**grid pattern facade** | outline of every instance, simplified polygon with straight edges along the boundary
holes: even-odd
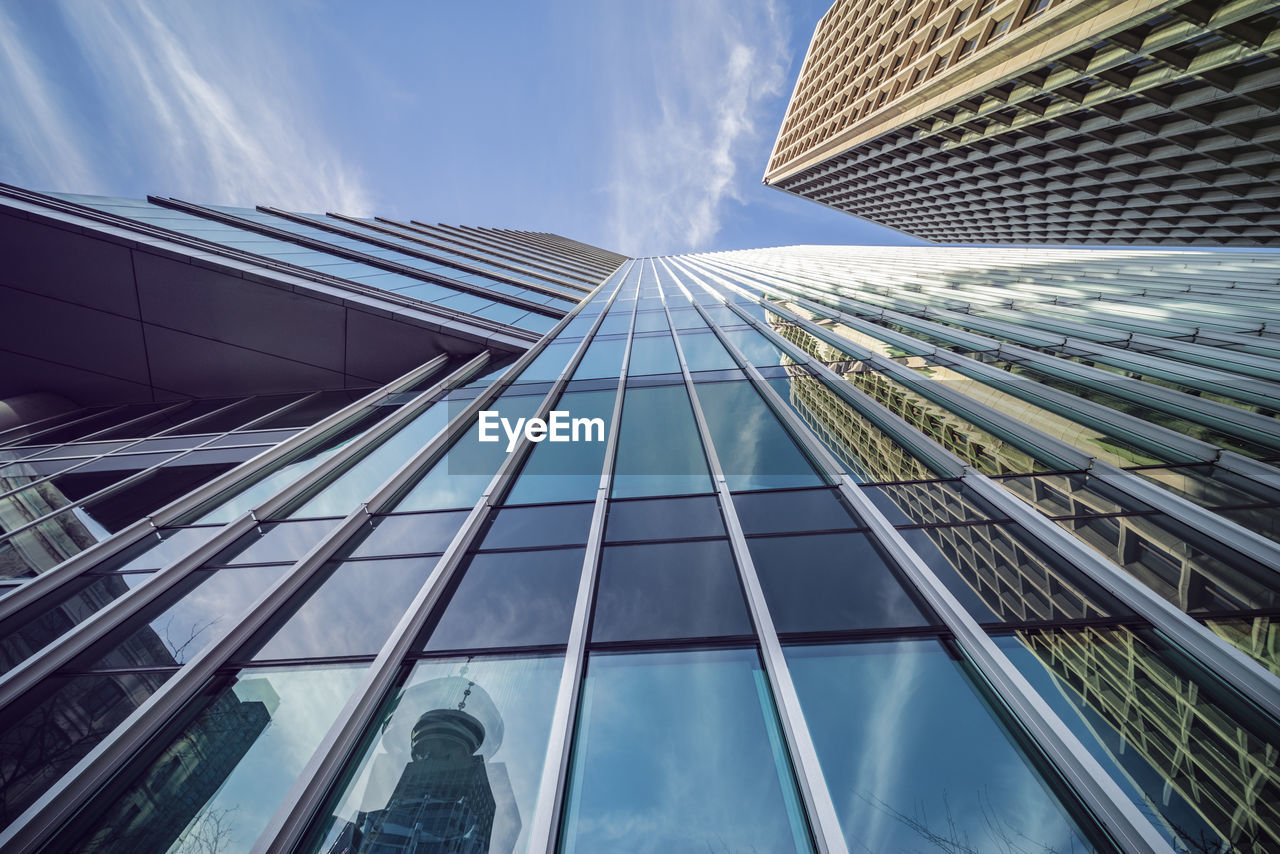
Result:
[[[1280,165],[1275,140],[1280,13],[1268,2],[1072,2],[874,3],[836,2],[817,28],[766,172],[765,183],[925,239],[943,243],[1265,244],[1280,235]]]
[[[36,567],[0,601],[0,844],[8,851],[250,850],[515,852],[597,850],[1271,852],[1280,844],[1276,611],[1280,500],[1275,258],[1259,254],[799,247],[626,260],[513,363],[438,357],[381,388],[347,392],[259,453],[63,560]],[[489,410],[511,420],[562,411],[603,424],[578,442],[480,441],[479,420]],[[125,415],[108,407],[0,433],[7,449],[44,449],[62,428],[73,447]],[[241,418],[225,429],[241,443],[262,424]],[[157,429],[181,412],[129,412]]]

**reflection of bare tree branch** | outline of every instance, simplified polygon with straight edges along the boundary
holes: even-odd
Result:
[[[171,628],[175,617],[171,615],[163,628],[156,633],[163,638],[163,643],[171,652],[176,663],[181,664],[186,662],[186,652],[188,648],[194,645],[201,635],[221,622],[222,617],[214,617],[201,624],[192,624],[185,639],[178,641],[171,633]]]
[[[235,827],[233,815],[240,808],[233,807],[225,809],[210,809],[201,813],[183,832],[175,842],[175,848],[188,854],[218,854],[231,848],[234,841],[232,837]]]
[[[909,815],[868,793],[857,793],[858,797],[869,805],[909,828],[929,844],[927,850],[955,854],[1068,854],[1079,850],[1075,839],[1071,839],[1071,847],[1065,852],[1044,842],[1031,839],[997,813],[985,789],[979,793],[979,810],[986,833],[980,845],[975,845],[957,823],[947,795],[943,794],[944,817],[939,828],[934,827],[922,802],[917,802],[914,815]],[[864,843],[860,843],[865,851],[872,852]]]

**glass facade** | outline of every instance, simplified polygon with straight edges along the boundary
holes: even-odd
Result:
[[[1280,384],[1266,318],[1280,269],[1273,255],[986,250],[961,263],[918,249],[885,264],[874,250],[815,247],[631,260],[543,235],[80,199],[83,204],[212,241],[269,257],[332,267],[364,255],[427,272],[425,254],[451,274],[499,277],[456,293],[565,299],[546,336],[513,362],[444,356],[378,388],[88,408],[0,432],[0,560],[9,590],[0,600],[0,846],[16,851],[598,852],[617,851],[1271,852],[1280,847],[1277,538]],[[556,410],[599,425],[566,442],[521,426],[483,439],[484,414],[551,421]],[[1182,315],[1210,307],[1215,324],[1188,336]],[[1214,397],[1190,392],[1220,376]]]

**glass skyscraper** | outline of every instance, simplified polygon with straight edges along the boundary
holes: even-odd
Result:
[[[11,343],[3,355],[12,425],[1,433],[0,816],[3,851],[522,852],[1274,852],[1280,849],[1280,651],[1274,621],[1280,610],[1280,256],[1243,252],[802,247],[631,259],[552,235],[192,205],[2,191]],[[507,421],[483,442],[486,412]],[[575,426],[556,442],[556,411]]]

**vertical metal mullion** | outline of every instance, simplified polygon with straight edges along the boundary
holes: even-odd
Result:
[[[253,852],[288,852],[299,842],[316,811],[322,807],[328,793],[394,684],[406,654],[462,561],[507,482],[523,462],[532,443],[524,440],[507,456],[440,558],[326,735],[256,841]],[[568,382],[610,306],[621,291],[621,285],[610,296],[608,302],[536,410],[538,415],[545,415]],[[377,506],[390,501],[422,471],[425,457],[420,454],[408,463],[368,502]],[[469,426],[470,417],[497,394],[492,388],[493,396],[483,395],[451,422],[449,433],[456,437]],[[516,377],[554,338],[550,334],[512,366],[511,373]],[[567,324],[561,323],[553,332],[557,333]]]
[[[874,541],[890,555],[919,594],[941,618],[962,651],[1083,802],[1122,849],[1133,854],[1172,854],[1173,850],[1158,831],[1047,704],[935,574],[848,475],[837,459],[817,440],[746,357],[725,337],[720,340],[744,369],[753,384],[792,433],[836,479],[840,493],[870,529]]]
[[[719,500],[739,577],[757,634],[765,670],[782,726],[783,735],[793,766],[802,802],[817,851],[821,854],[849,854],[833,801],[817,756],[764,594],[740,524],[724,472],[713,444],[711,435],[671,317],[664,290],[663,303],[685,386]],[[713,330],[716,326],[695,301],[690,300]]]
[[[237,486],[248,486],[246,479],[262,472],[331,429],[369,409],[383,398],[433,373],[447,362],[447,356],[441,355],[417,367],[387,385],[364,396],[242,464],[117,532],[112,536],[71,557],[0,598],[0,620],[54,591],[58,587],[154,533],[157,528],[170,524],[200,505]],[[454,372],[459,375],[471,362]],[[373,427],[366,436],[379,428]]]
[[[559,834],[559,819],[568,784],[569,762],[580,694],[580,684],[585,670],[588,633],[598,578],[598,570],[617,448],[620,435],[626,383],[643,278],[643,262],[637,262],[639,268],[636,297],[631,316],[600,479],[597,489],[586,549],[573,611],[565,659],[557,692],[549,740],[530,829],[528,854],[549,854],[554,850]]]
[[[212,537],[63,634],[29,658],[0,676],[0,709],[7,705],[83,651],[107,633],[170,589],[216,554],[259,524],[259,519],[270,516],[351,460],[360,458],[367,449],[401,429],[429,405],[454,379],[477,367],[478,358],[473,360],[422,393],[399,413],[387,420],[317,468],[284,487],[261,504],[228,523]]]

